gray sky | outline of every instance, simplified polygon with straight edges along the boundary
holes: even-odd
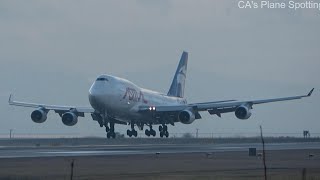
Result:
[[[32,109],[7,106],[8,95],[12,92],[17,100],[54,104],[89,106],[87,94],[90,85],[99,74],[106,73],[126,78],[140,86],[163,92],[167,92],[182,51],[189,51],[189,62],[185,93],[189,102],[196,102],[229,99],[248,100],[306,94],[312,87],[316,88],[312,98],[295,101],[266,104],[254,107],[252,116],[249,120],[243,121],[236,118],[233,113],[223,115],[222,119],[202,113],[203,118],[190,125],[178,124],[174,127],[169,127],[171,132],[194,132],[197,127],[202,132],[235,132],[257,132],[260,123],[267,132],[301,132],[305,129],[315,132],[320,132],[320,121],[318,115],[320,104],[319,98],[320,56],[319,46],[320,38],[320,10],[309,10],[295,11],[287,9],[276,10],[264,9],[238,9],[236,0],[227,1],[209,0],[140,0],[76,1],[14,1],[0,1],[0,108],[1,119],[0,134],[5,134],[12,128],[17,133],[39,134],[44,133],[73,133],[83,135],[104,135],[104,130],[88,117],[79,119],[79,123],[73,127],[65,127],[57,114],[49,113],[48,120],[42,124],[34,124],[29,117]],[[124,133],[128,126],[117,125],[117,129]]]

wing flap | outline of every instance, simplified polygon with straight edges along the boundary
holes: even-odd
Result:
[[[220,118],[222,113],[226,113],[235,111],[236,108],[223,108],[219,109],[215,108],[216,109],[210,109],[208,110],[209,114],[210,114],[212,115],[217,114]]]

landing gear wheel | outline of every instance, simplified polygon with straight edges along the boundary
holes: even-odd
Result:
[[[115,137],[115,132],[111,132],[111,131],[107,133],[107,138],[110,139],[108,138],[113,138],[113,140],[116,136]]]
[[[130,137],[132,137],[132,134],[130,130],[127,130],[127,135]]]
[[[101,127],[103,127],[103,123],[99,121],[100,128]]]
[[[131,130],[127,130],[127,135],[130,137],[134,136],[137,137],[137,135],[138,135],[136,130],[134,128],[134,124],[135,123],[131,122]]]
[[[127,130],[127,135],[130,137],[135,136],[133,137],[137,137],[138,133],[137,135],[137,131],[133,130]]]
[[[114,140],[116,136],[115,132],[114,131],[113,133],[112,131],[111,136]]]
[[[170,137],[169,136],[169,132],[167,130],[165,133],[166,138]]]
[[[161,132],[163,128],[160,124],[159,128],[159,132]]]
[[[98,119],[98,124],[99,122],[100,127],[103,127],[105,123],[105,121],[102,117]]]
[[[111,130],[110,129],[107,125],[105,128],[105,129],[107,133]]]
[[[165,136],[166,137],[168,137],[169,136],[168,129],[167,125],[163,124],[164,125],[160,125],[159,128],[160,136],[161,138]]]
[[[145,135],[149,137],[150,136],[150,132],[147,128],[145,131]]]
[[[150,134],[155,137],[156,135],[156,131],[152,129]]]

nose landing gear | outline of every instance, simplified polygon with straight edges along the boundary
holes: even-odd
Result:
[[[104,122],[102,118],[98,120],[98,122],[101,128],[102,127],[104,126]]]

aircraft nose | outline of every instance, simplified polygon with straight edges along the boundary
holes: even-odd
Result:
[[[95,82],[90,89],[89,92],[89,101],[92,107],[96,109],[101,106],[103,102],[102,102],[105,94],[103,93],[103,89],[97,85]]]
[[[93,97],[97,95],[98,93],[98,88],[96,84],[97,83],[93,83],[90,89],[89,90],[89,97]]]

